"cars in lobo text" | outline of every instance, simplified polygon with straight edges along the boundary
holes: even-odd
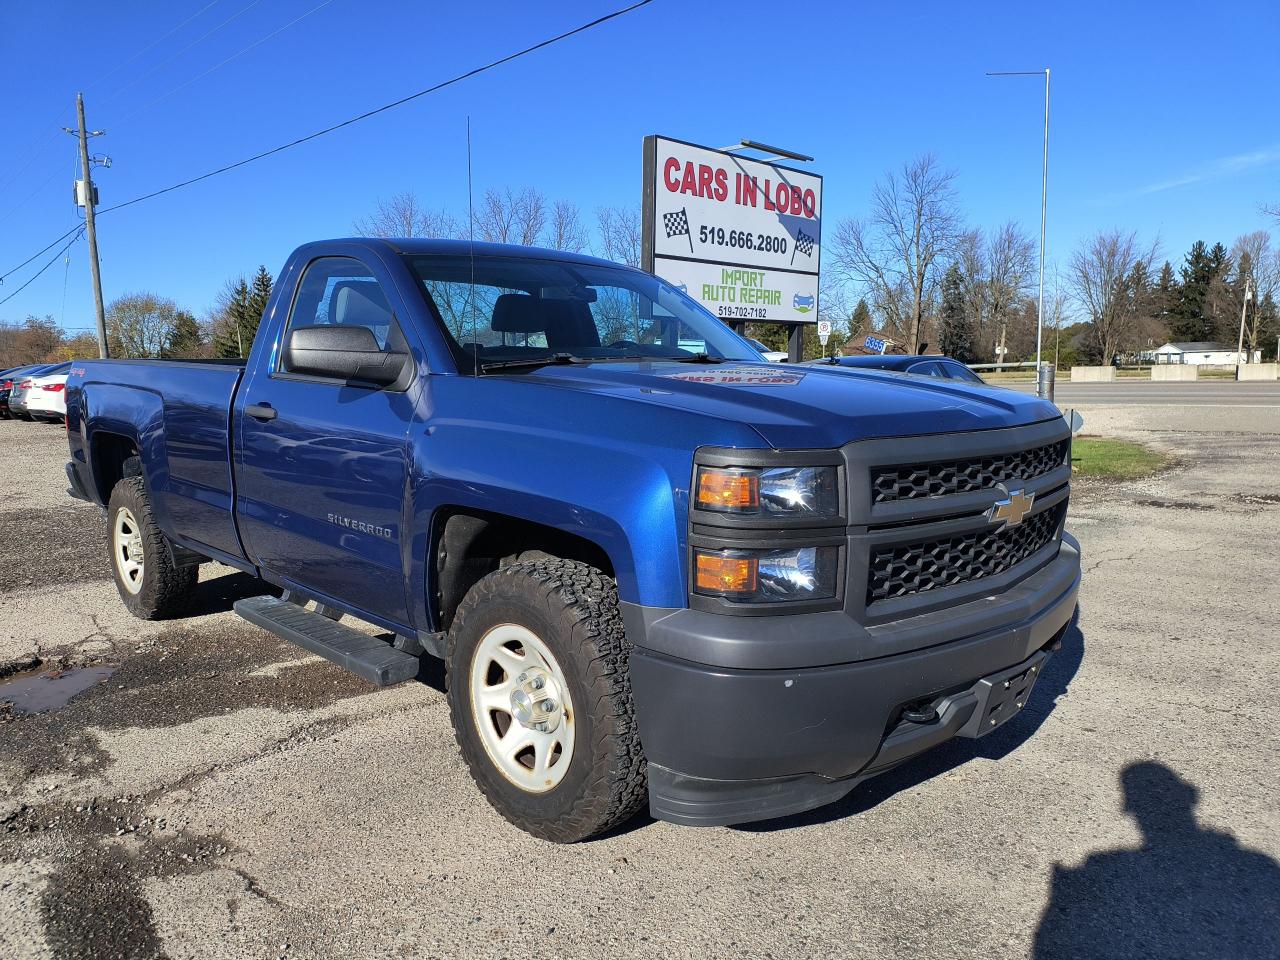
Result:
[[[415,677],[421,655],[444,657],[455,740],[482,794],[512,823],[550,841],[576,841],[616,826],[646,804],[654,816],[686,825],[731,824],[794,813],[838,799],[862,781],[952,737],[980,737],[1018,714],[1071,623],[1080,579],[1079,546],[1063,529],[1069,494],[1069,427],[1051,403],[953,381],[817,366],[778,368],[683,293],[642,271],[573,254],[451,241],[348,239],[303,245],[283,268],[246,362],[76,361],[67,386],[70,491],[105,508],[113,576],[124,604],[141,618],[174,615],[192,593],[199,564],[215,559],[268,581],[285,592],[238,601],[240,615],[381,685]],[[351,615],[384,630],[389,642],[337,621]]]

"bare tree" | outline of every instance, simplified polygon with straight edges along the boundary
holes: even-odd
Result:
[[[1037,264],[1035,242],[1011,221],[990,232],[987,239],[985,260],[987,268],[985,283],[986,312],[997,336],[997,348],[1006,346],[1010,321],[1020,322],[1025,327],[1028,323],[1028,312],[1023,308]],[[1029,326],[1035,328],[1035,318],[1033,310],[1029,316]],[[1019,330],[1019,340],[1024,339],[1025,330]],[[1003,355],[1004,350],[996,349],[998,354]]]
[[[159,358],[171,338],[179,312],[174,301],[147,292],[122,296],[109,305],[106,314],[107,334],[112,356],[131,358]]]
[[[1245,312],[1244,342],[1249,357],[1261,344],[1264,320],[1263,309],[1268,300],[1274,302],[1280,292],[1280,249],[1272,248],[1270,232],[1259,230],[1240,236],[1232,246],[1232,258],[1237,265],[1238,273],[1237,282],[1230,287],[1234,295],[1230,306],[1234,316],[1238,317],[1242,308],[1245,282],[1250,284],[1253,298]]]
[[[1109,365],[1113,357],[1134,329],[1138,319],[1140,290],[1135,289],[1135,278],[1150,276],[1151,265],[1156,256],[1156,249],[1140,250],[1136,235],[1115,230],[1100,232],[1084,242],[1073,254],[1070,262],[1069,281],[1078,302],[1092,324],[1091,334],[1104,365]]]
[[[581,217],[577,206],[570,201],[560,200],[555,202],[552,208],[548,240],[548,244],[551,248],[568,252],[580,252],[586,249],[588,245],[587,232],[581,221]]]
[[[871,212],[865,220],[847,219],[838,223],[831,246],[836,268],[848,279],[863,285],[884,317],[887,326],[904,340],[913,353],[925,337],[940,276],[960,234],[953,183],[955,174],[941,169],[933,156],[928,154],[891,172],[874,188]]]
[[[455,238],[463,234],[456,220],[444,209],[432,209],[424,207],[412,193],[402,192],[385,201],[380,201],[374,213],[355,222],[353,226],[357,233],[363,236],[382,237],[418,237]]]
[[[987,273],[986,250],[981,231],[969,229],[958,237],[953,254],[953,261],[961,273],[961,292],[967,324],[973,332],[973,344],[976,352],[985,357],[989,355],[996,342],[989,329],[987,306],[988,302],[986,281]]]
[[[526,187],[516,193],[510,187],[499,190],[491,188],[487,191],[476,213],[476,231],[479,238],[488,242],[507,243],[529,246],[537,245],[547,224],[547,204],[544,196],[534,188]]]
[[[597,252],[602,258],[636,267],[640,267],[642,250],[642,225],[639,209],[635,207],[601,207],[596,210],[597,231],[600,245]]]

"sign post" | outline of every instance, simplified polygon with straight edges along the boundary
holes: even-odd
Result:
[[[823,349],[823,356],[825,359],[826,353],[826,347],[832,331],[832,325],[831,321],[825,320],[819,320],[817,324],[817,332],[820,343]]]
[[[817,321],[821,234],[822,177],[815,174],[659,136],[646,136],[644,143],[642,267],[675,285],[740,332],[746,322],[773,322],[795,325]],[[792,336],[793,352],[799,338]]]

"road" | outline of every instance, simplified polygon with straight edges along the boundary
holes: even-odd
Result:
[[[1061,407],[1096,405],[1189,406],[1240,406],[1261,409],[1280,409],[1280,382],[1262,382],[1206,381],[1186,383],[1156,383],[1140,380],[1121,380],[1113,383],[1072,383],[1063,381],[1056,384],[1055,401]],[[1012,389],[1031,394],[1036,393],[1036,385],[1032,382],[1008,385]]]
[[[801,817],[736,829],[687,829],[639,817],[607,838],[557,849],[516,831],[487,808],[459,760],[449,729],[440,671],[429,665],[417,681],[381,691],[236,619],[230,602],[262,590],[251,578],[219,568],[206,569],[191,618],[144,624],[126,615],[107,576],[98,511],[65,499],[60,428],[0,422],[0,533],[10,561],[0,565],[0,673],[34,666],[67,671],[57,682],[90,685],[61,709],[0,719],[0,958],[343,958],[390,957],[673,958],[1103,958],[1280,956],[1280,762],[1277,532],[1280,525],[1280,420],[1270,410],[1101,406],[1083,409],[1092,430],[1143,438],[1177,457],[1175,469],[1140,482],[1076,484],[1068,526],[1082,541],[1086,568],[1079,618],[1023,713],[985,740],[954,742],[865,784],[842,802]]]

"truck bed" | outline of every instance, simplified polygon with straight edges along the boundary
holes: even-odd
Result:
[[[73,365],[67,385],[69,410],[73,410],[79,431],[71,431],[72,462],[85,488],[103,502],[109,497],[95,468],[95,457],[117,438],[134,444],[141,459],[158,520],[177,543],[222,560],[244,560],[244,554],[236,530],[233,512],[234,491],[230,458],[230,417],[236,391],[245,369],[244,359],[200,361],[137,360],[88,360]]]

